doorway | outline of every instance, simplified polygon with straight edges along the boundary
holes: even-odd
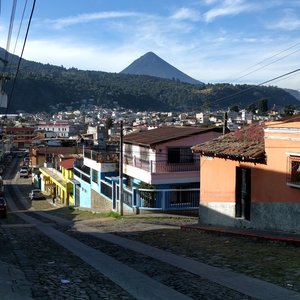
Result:
[[[247,168],[237,167],[236,170],[236,209],[235,213],[237,218],[243,218],[247,220],[250,220],[251,205],[251,169]]]

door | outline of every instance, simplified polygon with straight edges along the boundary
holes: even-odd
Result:
[[[74,198],[75,202],[75,206],[78,207],[80,206],[80,186],[77,184],[76,183],[75,190],[75,200]]]
[[[250,220],[251,200],[251,169],[247,168],[236,167],[236,217],[245,218],[243,219]]]

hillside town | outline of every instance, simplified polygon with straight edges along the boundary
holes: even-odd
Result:
[[[234,0],[95,1],[52,0],[0,1],[0,300],[248,300],[300,300],[300,115],[299,58],[300,1]]]
[[[232,135],[254,126],[266,127],[262,124],[281,122],[282,117],[275,107],[263,114],[231,110],[224,112],[175,113],[169,112],[136,112],[122,108],[108,109],[86,104],[76,111],[60,112],[50,115],[45,113],[5,115],[1,117],[2,127],[1,152],[2,162],[1,169],[4,173],[6,156],[27,154],[19,167],[20,176],[31,178],[33,187],[39,189],[57,205],[69,206],[98,211],[115,211],[122,214],[138,214],[151,211],[168,213],[174,211],[196,216],[206,195],[202,195],[202,183],[200,174],[201,144],[208,142],[214,143],[215,139]],[[266,229],[271,224],[266,224],[260,229]],[[236,159],[244,162],[244,158]],[[298,115],[294,110],[292,115]],[[297,229],[292,227],[287,231]]]

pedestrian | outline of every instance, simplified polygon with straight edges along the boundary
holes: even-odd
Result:
[[[55,196],[53,194],[53,204],[55,204]]]

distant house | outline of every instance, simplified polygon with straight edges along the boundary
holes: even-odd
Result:
[[[30,148],[32,141],[35,136],[35,128],[33,127],[5,127],[3,133],[3,140],[9,140],[9,143],[11,147],[15,149]]]
[[[199,223],[208,224],[271,230],[282,230],[292,232],[300,232],[300,224],[299,220],[300,204],[300,115],[289,119],[259,124],[255,124],[205,143],[193,147],[193,152],[201,155],[201,165],[200,176],[201,184],[199,218]]]
[[[56,121],[54,122],[42,122],[38,124],[37,129],[39,130],[50,131],[55,133],[57,137],[68,137],[76,135],[85,131],[85,125],[79,124],[75,124],[65,121]]]
[[[50,164],[57,169],[58,165],[58,156],[61,155],[81,154],[82,153],[82,149],[76,146],[69,146],[64,147],[54,146],[41,145],[39,146],[35,146],[30,149],[30,157],[31,165],[33,168],[37,168],[45,165],[43,164],[45,163]]]

